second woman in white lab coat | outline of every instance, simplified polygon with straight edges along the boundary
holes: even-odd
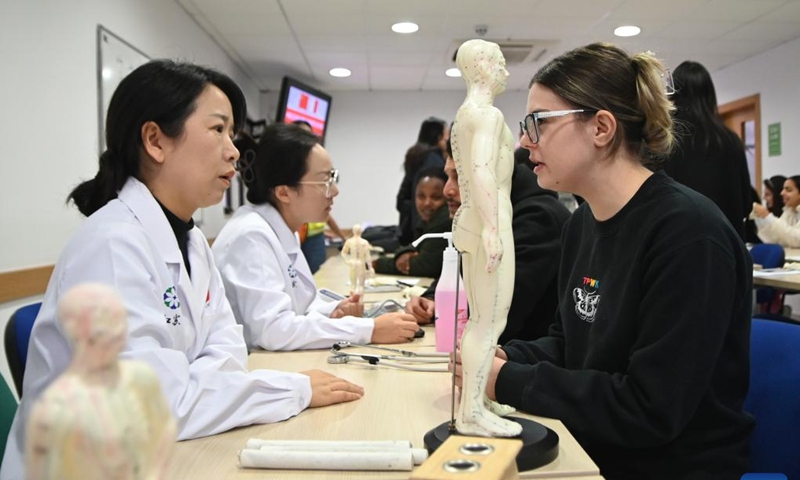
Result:
[[[204,235],[191,221],[196,209],[218,204],[229,185],[238,153],[231,139],[246,117],[243,93],[231,79],[219,72],[192,65],[157,59],[134,70],[117,87],[109,105],[106,129],[107,150],[102,156],[96,177],[79,185],[69,196],[83,214],[89,216],[66,246],[55,267],[31,335],[21,403],[14,420],[0,474],[3,480],[26,478],[23,457],[25,446],[25,425],[34,401],[68,365],[73,353],[56,320],[57,305],[65,292],[80,283],[95,282],[111,285],[120,293],[128,314],[128,338],[123,357],[142,361],[153,367],[178,426],[178,440],[212,435],[238,426],[281,421],[300,413],[303,409],[358,399],[364,394],[360,387],[321,371],[294,373],[247,369],[247,353],[240,326],[236,324]]]
[[[247,198],[253,205],[241,206],[215,239],[213,253],[237,321],[244,326],[245,339],[250,348],[258,347],[269,350],[291,350],[329,347],[337,341],[345,340],[355,343],[400,343],[412,339],[418,327],[412,316],[401,312],[385,314],[375,319],[358,317],[363,308],[357,295],[340,302],[327,302],[319,298],[314,280],[294,233],[305,223],[326,221],[338,191],[338,172],[333,169],[329,155],[313,134],[295,125],[275,124],[266,128],[255,150],[245,152],[239,162],[242,176],[248,188]]]

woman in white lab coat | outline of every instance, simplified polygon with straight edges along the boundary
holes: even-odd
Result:
[[[245,152],[239,162],[241,172],[248,189],[247,198],[253,205],[241,206],[215,239],[213,253],[237,321],[244,326],[245,339],[250,348],[258,347],[270,350],[289,350],[330,347],[336,341],[345,340],[355,343],[399,343],[412,339],[418,327],[412,316],[401,312],[385,314],[375,319],[358,317],[363,310],[358,295],[337,303],[320,300],[312,274],[294,233],[305,223],[326,221],[338,191],[338,172],[332,168],[330,157],[315,135],[295,125],[276,124],[266,128],[255,151]]]
[[[118,289],[129,315],[128,339],[123,358],[144,361],[155,370],[178,426],[179,440],[215,434],[238,426],[282,421],[301,412],[304,408],[354,400],[363,396],[362,388],[323,372],[286,373],[263,370],[249,372],[241,326],[237,325],[225,296],[222,282],[202,232],[191,223],[194,210],[219,203],[230,182],[238,154],[231,139],[246,117],[243,93],[230,78],[214,70],[157,59],[138,68],[121,81],[110,102],[106,127],[107,150],[100,156],[100,168],[95,178],[79,185],[69,196],[83,214],[89,216],[69,242],[56,264],[31,336],[21,403],[13,423],[0,475],[3,480],[24,478],[25,423],[34,401],[67,366],[72,352],[56,321],[56,307],[65,291],[83,282],[100,282]]]

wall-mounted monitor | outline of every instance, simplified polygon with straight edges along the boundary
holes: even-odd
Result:
[[[324,143],[331,103],[331,96],[321,91],[304,84],[286,75],[283,79],[276,118],[276,122],[291,123],[297,120],[302,120],[309,123],[314,133],[319,136],[321,145]]]

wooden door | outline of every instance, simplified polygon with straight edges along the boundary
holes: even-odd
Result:
[[[751,183],[761,195],[762,176],[761,171],[761,137],[760,114],[760,94],[756,94],[719,106],[719,113],[727,127],[736,133],[744,143]]]

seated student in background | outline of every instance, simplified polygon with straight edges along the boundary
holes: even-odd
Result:
[[[786,177],[781,175],[776,175],[763,181],[764,186],[763,195],[764,205],[774,216],[778,217],[782,216],[784,204],[781,194]]]
[[[800,248],[800,176],[791,176],[784,181],[780,196],[784,205],[782,214],[778,217],[766,207],[757,203],[753,204],[753,216],[755,220],[759,238],[765,243],[774,243],[779,244],[786,248]]]
[[[161,387],[177,423],[179,440],[201,437],[252,424],[278,422],[300,413],[303,409],[358,399],[364,394],[360,387],[318,370],[296,373],[247,369],[247,351],[240,326],[236,324],[205,237],[191,221],[195,210],[219,203],[234,174],[234,161],[240,156],[231,139],[245,120],[245,99],[240,89],[230,78],[212,69],[157,59],[137,68],[120,82],[109,104],[106,127],[107,150],[101,155],[98,175],[74,188],[69,197],[88,219],[81,225],[58,259],[31,335],[21,404],[14,420],[0,475],[5,480],[25,478],[23,458],[25,425],[34,402],[44,390],[69,364],[71,349],[56,321],[56,310],[61,297],[75,285],[93,281],[114,287],[123,298],[128,315],[127,343],[122,357],[148,363],[160,379]]]
[[[671,103],[665,93],[662,65],[650,54],[631,55],[609,44],[594,44],[567,52],[548,63],[534,76],[528,98],[524,147],[530,150],[540,186],[580,194],[586,201],[571,216],[564,229],[558,285],[560,307],[547,336],[530,342],[512,341],[498,349],[486,389],[488,397],[531,414],[560,419],[600,468],[600,475],[609,480],[739,480],[748,469],[749,437],[755,421],[742,409],[749,382],[750,317],[752,312],[752,260],[733,226],[715,204],[706,197],[642,165],[648,155],[667,153],[673,144]],[[460,384],[460,365],[456,364],[457,380]]]
[[[212,250],[237,321],[244,326],[244,334],[248,347],[270,350],[291,350],[329,347],[335,342],[344,340],[359,344],[374,343],[401,343],[412,339],[418,327],[411,316],[398,312],[388,313],[376,318],[362,318],[363,306],[357,294],[339,302],[329,302],[320,297],[305,258],[301,252],[295,232],[306,222],[325,222],[333,204],[333,199],[338,193],[338,172],[332,168],[330,157],[315,135],[291,124],[276,124],[266,127],[254,156],[239,161],[240,171],[247,187],[247,200],[254,205],[241,206],[216,237]]]
[[[561,231],[571,213],[559,202],[557,193],[539,187],[531,170],[532,163],[523,164],[517,163],[514,168],[510,196],[513,209],[512,226],[514,236],[516,269],[513,298],[508,315],[506,326],[499,340],[501,345],[512,339],[530,340],[544,336],[553,320],[557,305],[557,274],[561,251]],[[434,314],[434,294],[438,278],[421,297],[413,297],[406,303],[406,311],[414,316],[419,324],[432,323]],[[447,160],[445,169],[448,179],[444,190],[450,217],[454,216],[461,204],[457,170],[452,157]]]
[[[443,192],[447,178],[442,169],[438,167],[430,167],[420,171],[415,191],[415,206],[422,224],[414,231],[413,240],[424,234],[448,232],[452,229],[452,222],[449,215]],[[446,239],[430,239],[421,243],[416,249],[409,245],[401,248],[396,251],[393,258],[383,257],[376,260],[374,264],[375,273],[390,274],[397,274],[427,277],[438,277],[441,271],[443,252],[447,245]]]

